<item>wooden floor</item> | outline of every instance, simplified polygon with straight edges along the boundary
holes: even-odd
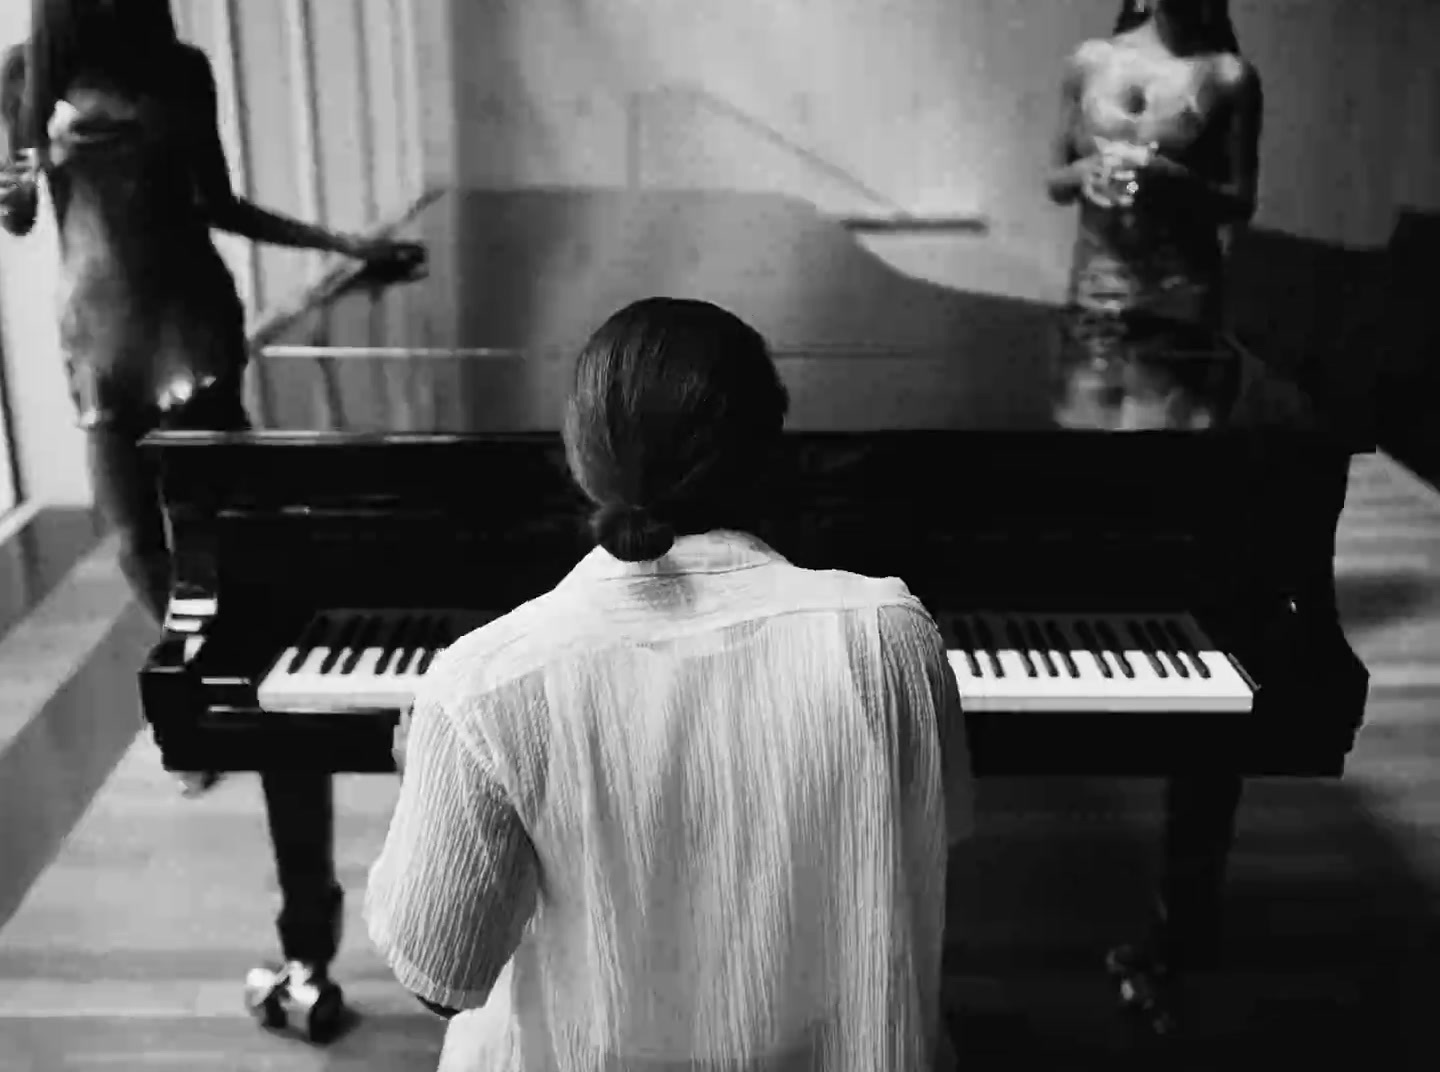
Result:
[[[1432,1068],[1440,1045],[1440,951],[1436,923],[1440,899],[1440,496],[1379,456],[1356,461],[1338,555],[1343,618],[1353,645],[1371,669],[1373,686],[1366,731],[1342,784],[1254,783],[1248,790],[1231,884],[1232,933],[1224,969],[1190,988],[1191,1036],[1160,1055],[1128,1035],[1096,966],[1103,947],[1140,923],[1158,825],[1158,786],[1094,782],[988,783],[982,788],[979,834],[954,867],[951,911],[965,921],[963,943],[947,951],[947,987],[968,1068],[1229,1068],[1300,1064],[1314,1056],[1390,1069]],[[133,673],[151,630],[127,604],[110,543],[101,540],[38,590],[0,641],[0,1071],[79,1069],[432,1069],[443,1028],[400,990],[369,948],[357,919],[366,868],[378,849],[397,787],[388,777],[346,778],[338,786],[340,869],[350,895],[348,940],[336,970],[362,1020],[346,1038],[325,1051],[263,1032],[244,1016],[239,998],[244,971],[273,949],[274,892],[257,783],[235,778],[201,801],[180,800],[139,727]]]

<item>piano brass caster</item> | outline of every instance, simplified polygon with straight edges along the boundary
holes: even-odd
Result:
[[[322,1044],[333,1040],[344,1027],[346,1012],[341,989],[320,970],[293,960],[282,967],[262,967],[250,970],[246,978],[245,999],[247,1010],[264,1028],[280,1031],[289,1027],[293,1018],[297,1027],[311,1043]]]
[[[222,773],[212,772],[176,772],[174,776],[180,789],[181,795],[188,799],[194,799],[204,795],[217,785],[223,778]]]
[[[1166,965],[1144,952],[1129,946],[1122,946],[1108,952],[1106,959],[1107,971],[1116,984],[1122,1009],[1136,1020],[1148,1033],[1157,1037],[1172,1037],[1178,1031],[1178,1021],[1173,1010],[1173,998],[1170,975]]]

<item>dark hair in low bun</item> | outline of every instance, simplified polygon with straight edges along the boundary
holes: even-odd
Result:
[[[753,529],[762,510],[770,464],[780,440],[789,399],[761,335],[721,307],[698,300],[652,298],[633,303],[610,317],[594,334],[577,358],[574,385],[566,407],[564,437],[570,469],[580,487],[597,507],[590,524],[599,544],[616,558],[644,562],[664,555],[678,536],[718,529]]]
[[[615,557],[625,561],[647,561],[659,558],[669,551],[677,535],[671,524],[655,519],[645,508],[610,504],[600,507],[595,513],[591,522],[592,530],[599,544]]]

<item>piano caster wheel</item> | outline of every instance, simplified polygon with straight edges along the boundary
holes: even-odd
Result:
[[[198,798],[206,794],[223,779],[223,775],[216,772],[175,772],[174,775],[182,796],[188,799]]]
[[[1168,967],[1148,954],[1128,945],[1109,951],[1106,958],[1107,971],[1116,984],[1122,1009],[1133,1017],[1150,1034],[1157,1037],[1171,1037],[1178,1031],[1178,1023],[1172,1008],[1173,1001]]]
[[[247,975],[245,997],[247,1009],[262,1026],[270,1030],[281,1030],[290,1026],[291,1017],[297,1018],[296,1026],[312,1044],[323,1044],[334,1039],[344,1027],[346,1012],[341,989],[320,971],[299,962],[291,962],[280,968],[255,968]]]

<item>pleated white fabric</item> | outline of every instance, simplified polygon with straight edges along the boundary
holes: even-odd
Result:
[[[478,1072],[791,1072],[912,1072],[949,1063],[938,1013],[947,849],[971,829],[971,785],[958,693],[935,622],[900,581],[797,568],[753,537],[733,531],[682,537],[656,563],[624,563],[597,548],[554,590],[458,641],[433,665],[415,704],[402,789],[382,853],[371,871],[365,909],[370,934],[402,985],[433,1003],[469,1010],[451,1021],[442,1068]]]

